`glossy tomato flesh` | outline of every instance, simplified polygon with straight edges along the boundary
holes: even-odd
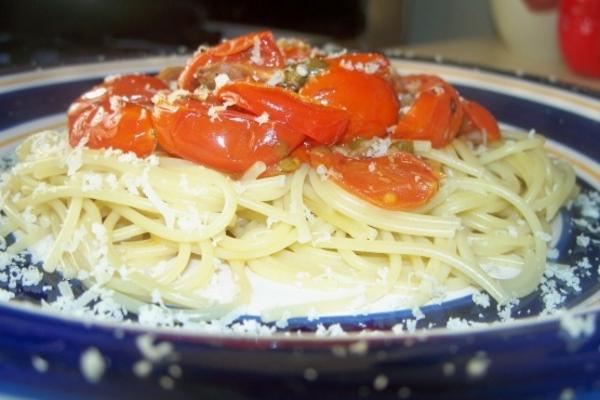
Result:
[[[396,123],[398,116],[398,101],[391,83],[379,74],[347,69],[339,66],[333,66],[326,72],[309,80],[300,90],[300,94],[315,100],[321,104],[346,110],[350,115],[350,123],[342,141],[347,142],[359,137],[366,138],[377,137],[385,135],[388,128]]]
[[[271,32],[265,31],[266,32],[254,33],[228,40],[226,40],[222,43],[204,50],[199,50],[193,57],[189,59],[178,80],[179,87],[188,90],[193,90],[196,86],[195,74],[202,68],[210,64],[219,63],[228,63],[247,64],[251,65],[255,68],[280,68],[284,66],[285,62],[284,57],[277,45]]]
[[[154,149],[156,145],[156,138],[151,117],[152,97],[161,90],[167,89],[166,84],[159,79],[143,75],[127,75],[114,78],[93,88],[78,98],[69,108],[68,117],[69,141],[72,146],[76,146],[83,139],[87,139],[87,146],[91,148],[107,148],[112,147],[126,152],[131,151],[140,156],[149,155]]]
[[[350,120],[350,114],[344,110],[322,105],[287,90],[280,88],[242,82],[236,82],[223,86],[217,93],[222,99],[232,101],[236,106],[254,114],[284,124],[293,130],[297,131],[321,144],[334,144],[344,135]]]
[[[489,111],[478,103],[471,101],[465,100],[463,101],[464,117],[463,124],[459,133],[474,142],[483,143],[499,140],[501,137],[500,130],[497,121]]]
[[[325,166],[330,172],[330,176],[341,186],[350,192],[379,207],[390,210],[409,210],[424,204],[436,193],[439,179],[428,164],[410,153],[398,152],[375,158],[370,157],[350,158],[326,148],[314,148],[307,151],[311,165],[317,168],[321,165]],[[306,157],[298,154],[300,158]]]
[[[158,104],[154,110],[154,118],[159,144],[168,152],[176,156],[234,175],[242,174],[257,161],[261,161],[268,165],[275,163],[285,157],[303,142],[305,136],[276,121],[269,121],[262,124],[256,121],[254,115],[228,109],[213,113],[210,106],[197,100],[189,99],[180,102],[175,106]]]
[[[408,110],[401,115],[393,135],[397,138],[413,140],[430,140],[433,147],[440,148],[451,142],[458,133],[463,119],[463,111],[458,92],[450,85],[438,77],[426,75],[411,75],[403,78],[405,90],[404,95],[412,96],[414,100],[411,105],[407,106]]]

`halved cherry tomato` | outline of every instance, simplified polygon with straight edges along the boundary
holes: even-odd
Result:
[[[218,62],[243,64],[244,63],[252,64],[256,68],[279,68],[284,66],[284,58],[276,43],[272,34],[269,30],[264,32],[254,33],[238,37],[230,40],[226,40],[220,44],[205,50],[198,51],[193,57],[189,59],[183,71],[179,77],[178,83],[180,88],[188,90],[193,90],[196,85],[196,75],[199,70],[210,64]]]
[[[398,112],[398,103],[395,91],[390,83],[382,76],[377,73],[369,73],[359,70],[350,70],[335,64],[331,64],[330,70],[309,80],[302,88],[299,93],[304,96],[309,97],[325,105],[342,109],[350,113],[350,124],[342,141],[347,142],[357,137],[369,138],[385,135],[387,128],[397,122]]]
[[[305,136],[283,124],[275,121],[268,121],[262,124],[256,121],[253,115],[229,109],[222,110],[215,114],[210,105],[193,99],[184,99],[175,104],[157,104],[153,113],[159,144],[169,153],[227,173],[240,175],[256,162],[261,161],[269,165],[282,159],[303,142]]]
[[[307,136],[321,144],[335,144],[346,131],[350,118],[349,113],[344,110],[322,105],[287,90],[277,87],[272,87],[244,82],[235,82],[226,85],[218,90],[217,95],[221,98],[233,102],[236,106],[258,116],[266,112],[270,120],[277,121],[300,133]]]
[[[428,164],[410,153],[402,152],[393,153],[386,156],[372,158],[370,157],[350,158],[326,148],[319,147],[308,150],[310,164],[315,167],[323,165],[330,171],[330,175],[340,186],[375,205],[388,210],[406,210],[415,208],[427,202],[437,191],[439,179]],[[296,156],[300,158],[304,158],[301,150]]]
[[[463,100],[464,118],[463,123],[460,130],[459,135],[463,135],[472,141],[479,143],[484,143],[499,140],[501,137],[500,130],[497,121],[489,111],[478,103],[471,101]]]
[[[411,97],[413,101],[407,112],[401,115],[393,135],[395,138],[415,140],[430,140],[433,147],[440,148],[451,142],[458,133],[463,119],[463,110],[458,92],[450,85],[437,76],[421,75],[411,75],[402,78],[405,94]]]
[[[159,91],[168,88],[164,82],[156,78],[143,75],[127,75],[118,77],[96,86],[78,98],[69,108],[68,117],[69,141],[72,146],[76,146],[83,138],[87,138],[87,146],[91,148],[105,148],[112,147],[126,151],[132,151],[141,157],[148,155],[153,151],[156,145],[156,139],[149,109],[152,105],[152,97]]]

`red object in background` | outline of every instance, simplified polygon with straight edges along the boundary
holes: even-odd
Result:
[[[600,78],[600,0],[562,0],[559,13],[559,38],[561,50],[564,58],[569,67],[575,72],[582,74]]]

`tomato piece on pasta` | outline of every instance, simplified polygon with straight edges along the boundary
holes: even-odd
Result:
[[[437,191],[439,178],[426,162],[407,152],[396,152],[380,157],[367,157],[351,158],[322,147],[307,150],[310,163],[313,167],[317,168],[317,172],[324,173],[348,191],[379,207],[390,210],[410,210],[426,203]],[[298,154],[299,159],[306,158],[306,155]]]
[[[464,136],[471,141],[479,143],[484,143],[499,140],[501,137],[500,130],[497,121],[489,111],[478,103],[472,101],[464,100],[463,102],[463,106],[465,113],[464,120],[459,135]]]
[[[270,120],[279,122],[309,137],[318,143],[330,145],[335,143],[345,134],[350,118],[349,113],[344,110],[319,104],[290,91],[281,88],[243,82],[236,82],[223,86],[216,94],[223,99],[234,104],[241,109]]]
[[[401,108],[401,114],[393,134],[395,138],[414,140],[426,140],[431,141],[433,147],[439,148],[447,145],[457,136],[463,120],[463,109],[458,92],[450,85],[439,77],[426,75],[409,75],[400,79],[404,91],[400,94],[409,102]]]

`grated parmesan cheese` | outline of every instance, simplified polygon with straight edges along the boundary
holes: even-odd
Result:
[[[271,327],[260,323],[253,319],[246,319],[240,323],[236,323],[231,326],[231,331],[235,333],[244,334],[250,334],[256,336],[267,336],[272,334],[276,329],[275,327]]]
[[[415,319],[417,321],[425,318],[425,316],[421,309],[418,307],[413,307],[411,311],[411,312]]]
[[[381,157],[387,155],[390,146],[392,142],[391,138],[389,136],[384,138],[375,138],[370,141],[369,146],[365,154],[368,157],[374,157],[372,158]]]
[[[260,44],[260,39],[257,37],[255,37],[253,47],[252,47],[250,60],[251,62],[257,65],[263,65],[263,60],[261,54]]]
[[[577,315],[567,312],[560,317],[560,329],[567,333],[570,338],[575,339],[582,338],[584,339],[592,336],[595,331],[595,314]]]
[[[479,352],[468,361],[466,367],[466,371],[469,376],[473,378],[481,378],[486,374],[488,369],[491,362],[487,356],[485,352]]]
[[[449,317],[446,323],[447,330],[448,329],[452,331],[459,331],[466,330],[472,327],[474,323],[473,321],[466,320],[466,319],[454,317]]]
[[[570,387],[566,387],[560,392],[558,400],[574,400],[576,399],[576,395],[575,391],[571,388]]]
[[[587,236],[583,234],[579,234],[576,238],[576,244],[581,247],[587,247],[590,243],[590,238]]]
[[[328,170],[326,166],[322,164],[319,164],[316,169],[316,173],[319,175],[321,180],[323,181],[329,178]]]
[[[266,83],[269,86],[276,86],[284,81],[284,75],[282,71],[278,70],[274,72]]]
[[[535,237],[541,240],[546,242],[550,242],[552,239],[551,235],[548,234],[548,233],[541,231],[536,231],[535,233]]]
[[[94,347],[90,347],[81,355],[80,360],[80,369],[85,379],[89,382],[93,384],[97,384],[101,379],[106,369],[106,365],[103,357],[98,349]]]
[[[175,381],[171,377],[167,376],[161,376],[159,379],[159,383],[161,387],[167,390],[171,390],[173,389],[175,385]]]
[[[317,326],[317,330],[315,331],[315,335],[318,336],[337,337],[346,335],[346,333],[343,329],[339,323],[333,324],[327,327],[326,328],[323,324],[319,323]]]
[[[389,383],[389,379],[386,375],[382,374],[380,374],[375,377],[373,384],[374,389],[378,391],[382,391],[386,389],[387,388]]]
[[[4,302],[8,302],[15,297],[15,294],[13,292],[0,288],[0,301]]]
[[[110,110],[114,112],[118,111],[123,107],[125,103],[123,97],[115,95],[113,95],[109,97],[109,106]]]
[[[224,73],[220,73],[214,78],[215,84],[215,89],[218,89],[230,82],[230,79],[228,75]]]
[[[40,373],[44,373],[48,371],[49,365],[48,361],[41,357],[36,355],[35,355],[31,357],[31,362],[34,369]]]
[[[301,64],[299,64],[298,66],[297,64],[295,71],[298,75],[302,77],[306,77],[307,76],[309,72],[305,65]]]
[[[352,62],[349,60],[343,59],[339,61],[339,66],[347,70],[352,71],[354,70],[354,66]]]
[[[260,116],[254,118],[255,121],[260,125],[262,125],[268,122],[269,120],[269,115],[267,112],[263,112]]]
[[[483,292],[477,292],[472,294],[472,299],[475,304],[480,306],[484,308],[488,308],[490,305],[490,296]]]
[[[132,370],[137,377],[142,378],[146,377],[151,374],[153,368],[153,364],[147,360],[140,360],[133,364]]]
[[[21,284],[24,286],[32,286],[37,285],[42,281],[43,275],[41,271],[36,267],[31,265],[26,268],[21,269]]]
[[[158,362],[166,358],[174,357],[173,346],[171,343],[165,341],[158,343],[154,343],[154,337],[149,334],[142,334],[137,337],[135,342],[138,349],[145,359],[154,362]]]
[[[406,328],[409,333],[413,333],[416,332],[417,326],[417,320],[415,319],[409,319],[405,322],[406,324]]]

